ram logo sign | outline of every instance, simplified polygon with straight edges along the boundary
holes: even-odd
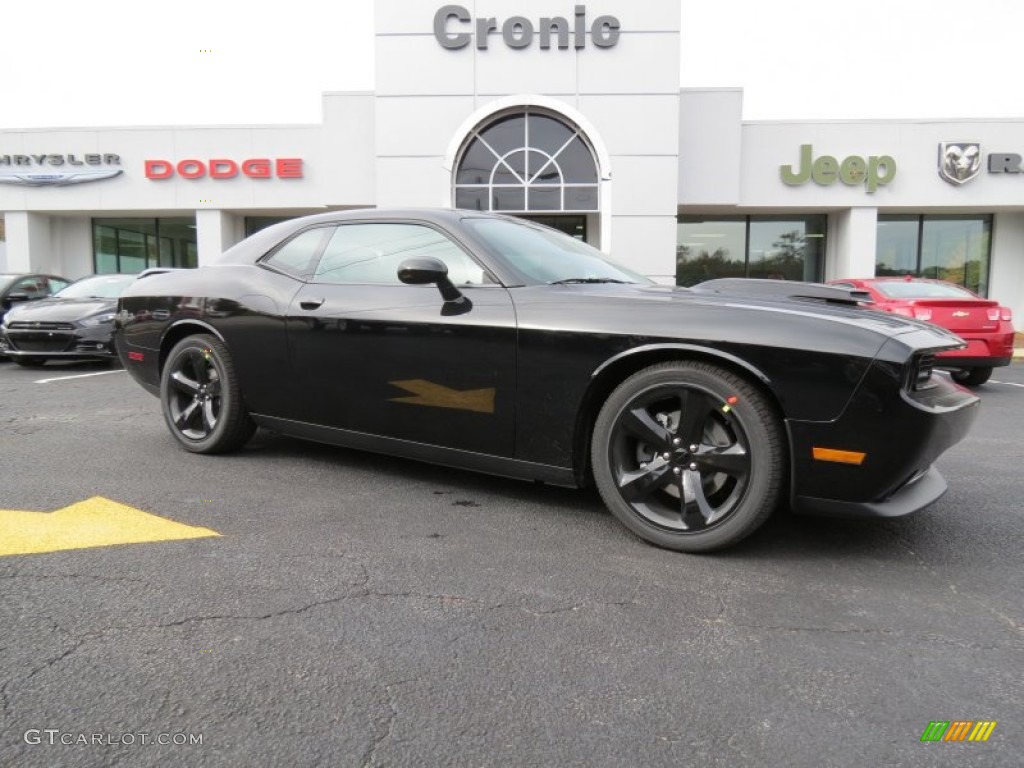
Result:
[[[939,144],[939,175],[946,181],[957,186],[961,185],[975,178],[980,171],[982,162],[981,149],[980,144],[976,142],[947,142]]]

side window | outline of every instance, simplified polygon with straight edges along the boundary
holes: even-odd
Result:
[[[381,222],[339,225],[321,257],[312,282],[340,284],[386,284],[401,285],[397,275],[399,265],[407,258],[428,256],[436,258],[447,264],[450,280],[457,285],[493,283],[492,277],[458,246],[438,231],[424,225]]]
[[[40,298],[46,295],[46,293],[40,279],[35,277],[20,279],[12,288],[11,293],[19,293],[24,294],[30,299]]]
[[[333,228],[329,227],[319,227],[299,233],[279,247],[268,257],[261,262],[270,265],[279,270],[300,279],[306,279],[310,276],[315,259],[322,247],[324,241],[331,235]]]

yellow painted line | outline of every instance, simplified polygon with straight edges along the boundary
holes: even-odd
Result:
[[[31,554],[115,545],[180,540],[220,536],[217,532],[207,528],[190,526],[150,514],[102,497],[94,497],[50,513],[10,510],[0,510],[0,556]]]

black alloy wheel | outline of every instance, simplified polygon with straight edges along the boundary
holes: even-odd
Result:
[[[208,454],[226,452],[240,448],[252,435],[255,428],[245,409],[230,353],[225,344],[212,335],[202,334],[183,338],[169,353],[161,373],[160,399],[165,420],[176,439],[189,451]]]
[[[757,529],[778,505],[788,460],[779,416],[759,390],[734,373],[710,364],[691,362],[672,362],[650,366],[627,379],[609,396],[596,420],[592,445],[592,465],[597,486],[608,508],[625,526],[646,541],[670,549],[692,552],[708,551],[734,544]]]
[[[958,383],[970,387],[975,387],[980,386],[988,381],[993,372],[993,367],[978,367],[969,369],[960,369],[951,371],[951,378]]]

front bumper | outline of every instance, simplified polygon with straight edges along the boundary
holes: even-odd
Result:
[[[13,328],[0,328],[0,355],[11,357],[27,357],[40,359],[91,360],[116,358],[117,354],[112,338],[112,329],[109,324],[90,327],[74,327],[31,329]]]
[[[939,499],[947,490],[946,481],[935,467],[930,467],[921,474],[913,478],[909,482],[886,499],[876,502],[855,502],[802,496],[795,499],[794,510],[804,514],[828,517],[853,518],[887,518],[904,516],[920,510]]]
[[[788,422],[793,458],[792,507],[796,512],[829,516],[890,517],[910,514],[936,501],[946,489],[945,482],[932,464],[946,451],[965,436],[979,413],[979,398],[943,376],[933,376],[928,387],[917,392],[902,380],[906,375],[904,367],[876,361],[839,419],[828,422]],[[843,463],[814,456],[817,447],[864,455],[861,463]]]

